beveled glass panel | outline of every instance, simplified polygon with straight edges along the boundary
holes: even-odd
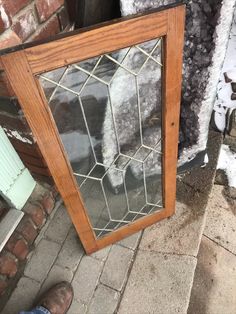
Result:
[[[82,61],[64,68],[40,75],[39,79],[46,95],[62,141],[76,179],[94,231],[97,237],[101,237],[117,229],[162,209],[162,108],[161,86],[162,66],[162,39],[155,39],[147,42]]]

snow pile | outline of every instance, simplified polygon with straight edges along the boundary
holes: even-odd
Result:
[[[228,185],[236,188],[236,153],[230,150],[229,146],[223,144],[221,147],[217,169],[221,169],[221,170],[225,171],[226,174],[228,179]]]
[[[227,112],[231,113],[234,108],[236,108],[236,101],[231,99],[232,91],[231,85],[231,81],[236,83],[236,57],[235,59],[236,51],[236,10],[235,10],[233,22],[229,40],[227,51],[224,63],[222,70],[221,77],[218,85],[217,98],[214,107],[214,120],[215,124],[219,131],[224,132],[227,126],[226,118]],[[224,73],[226,73],[229,79],[226,83]]]

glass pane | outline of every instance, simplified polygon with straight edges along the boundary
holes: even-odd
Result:
[[[76,179],[95,233],[97,237],[101,237],[136,220],[163,209],[162,198],[162,104],[161,90],[162,60],[161,56],[162,44],[161,38],[140,44],[76,63],[64,68],[40,75],[39,79],[49,102],[50,107]]]

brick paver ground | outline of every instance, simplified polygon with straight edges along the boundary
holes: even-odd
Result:
[[[49,223],[45,226],[36,242],[36,248],[28,262],[22,277],[3,311],[3,314],[16,314],[23,309],[29,309],[37,298],[52,285],[62,280],[67,280],[72,283],[74,290],[74,299],[68,314],[97,314],[130,313],[131,310],[141,314],[152,313],[153,309],[158,309],[158,305],[166,303],[167,311],[170,303],[163,300],[160,304],[160,292],[165,293],[165,289],[172,289],[172,297],[175,302],[175,307],[186,313],[196,262],[196,258],[188,253],[187,248],[184,255],[176,254],[179,244],[175,238],[168,237],[169,231],[169,224],[176,224],[179,216],[183,209],[183,204],[177,203],[177,214],[169,220],[156,226],[159,232],[154,232],[153,227],[147,229],[142,240],[142,231],[136,234],[89,256],[86,256],[75,230],[70,221],[64,206],[60,205]],[[181,237],[181,245],[189,247],[189,237],[192,231],[195,237],[195,242],[200,240],[201,234],[196,227],[203,221],[201,216],[199,220],[195,221],[191,229],[186,223],[186,235]],[[158,233],[162,233],[162,241],[166,242],[170,256],[169,259],[162,251],[158,253],[158,247],[146,247],[147,237],[151,243],[158,240]],[[153,303],[149,305],[152,312],[143,312],[146,303],[150,299]],[[146,287],[144,292],[150,296],[148,300],[139,295],[142,291],[142,287]],[[133,288],[133,280],[140,284],[136,294]],[[188,218],[192,210],[186,208],[185,213]],[[129,295],[137,297],[133,302]],[[180,293],[176,294],[175,287],[178,287]],[[150,276],[154,281],[150,286]],[[134,304],[140,302],[139,308]],[[139,257],[137,261],[135,260],[137,253]],[[141,240],[140,251],[138,248]],[[158,310],[155,314],[162,313]],[[177,275],[173,276],[174,271]]]
[[[74,290],[74,299],[68,314],[98,313],[107,314],[113,313],[116,309],[127,280],[129,271],[132,265],[135,252],[138,245],[141,234],[140,232],[112,246],[106,248],[89,256],[86,256],[73,226],[63,205],[59,205],[51,220],[44,228],[36,242],[36,248],[31,256],[25,269],[24,273],[12,295],[4,309],[2,314],[16,314],[23,309],[29,309],[37,298],[52,285],[62,280],[67,280],[72,283]]]

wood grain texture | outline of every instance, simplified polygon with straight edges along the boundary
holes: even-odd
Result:
[[[164,144],[163,167],[164,204],[169,213],[173,214],[175,209],[176,187],[176,178],[177,160],[178,148],[179,126],[181,92],[182,78],[182,60],[184,40],[185,8],[185,6],[180,6],[175,8],[168,10],[168,28],[167,35],[164,40],[164,70],[163,77],[164,75],[163,104],[163,116]]]
[[[85,33],[74,35],[52,42],[28,48],[24,51],[11,53],[2,57],[2,64],[24,111],[25,115],[53,177],[79,235],[86,252],[91,253],[138,231],[156,222],[173,214],[175,206],[176,182],[176,170],[178,142],[182,63],[182,56],[184,29],[184,22],[185,6],[180,6],[160,12],[141,16],[134,19],[100,27]],[[159,37],[164,35],[163,108],[163,134],[164,138],[163,151],[163,189],[165,208],[161,211],[147,216],[117,230],[99,239],[96,239],[80,196],[79,189],[75,181],[71,167],[68,161],[53,118],[42,89],[34,75],[101,54]]]
[[[113,232],[106,236],[97,240],[97,244],[99,250],[109,245],[117,242],[153,224],[161,220],[169,217],[170,215],[167,210],[163,208],[162,211],[154,213],[138,220]]]
[[[88,59],[95,56],[126,47],[165,35],[167,30],[167,12],[163,11],[146,15],[131,19],[126,20],[119,23],[114,23],[84,32],[47,43],[30,48],[25,50],[29,63],[33,73],[37,74],[70,64],[75,63],[81,60]]]
[[[0,72],[3,71],[3,65],[0,59]]]
[[[37,140],[38,145],[49,168],[58,189],[64,201],[68,211],[83,244],[84,248],[96,249],[96,243],[94,235],[80,196],[77,185],[74,178],[68,161],[65,155],[64,149],[61,142],[52,116],[44,94],[38,82],[33,76],[24,51],[19,51],[14,53],[2,56],[2,62],[7,75],[22,107],[26,118]]]

